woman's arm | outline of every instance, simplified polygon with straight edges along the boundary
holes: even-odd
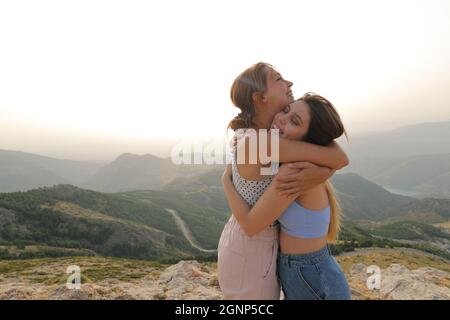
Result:
[[[334,141],[327,146],[322,146],[301,141],[285,139],[286,138],[280,138],[279,149],[279,154],[280,162],[284,162],[307,161],[323,167],[328,167],[335,170],[341,169],[350,163],[346,154],[339,145],[339,144]]]
[[[327,146],[322,146],[297,140],[292,140],[280,137],[279,138],[279,158],[278,162],[287,162],[306,161],[311,162],[319,166],[326,167],[336,170],[340,169],[348,165],[349,161],[347,156],[340,146],[334,141]],[[251,164],[253,159],[257,159],[257,163],[263,163],[259,153],[261,142],[264,147],[264,142],[259,141],[260,137],[264,139],[264,135],[258,137],[255,130],[254,133],[247,134],[237,142],[238,160],[239,158],[239,152],[244,156],[240,158],[245,162],[240,164]],[[266,136],[266,145],[267,155],[271,153],[271,141],[270,130]]]
[[[244,231],[249,236],[253,236],[268,226],[280,216],[299,195],[295,195],[288,197],[281,197],[276,189],[277,185],[276,182],[272,182],[271,184],[257,202],[253,208],[249,207],[236,190],[232,182],[229,167],[225,172],[222,178],[225,193],[231,210],[234,216]],[[298,170],[290,168],[283,164],[279,169],[279,173],[284,174],[291,173]]]
[[[275,178],[278,183],[277,188],[281,195],[288,196],[296,194],[301,194],[317,186],[317,185],[325,183],[334,174],[336,170],[333,170],[327,167],[323,167],[317,166],[309,162],[297,162],[293,163],[288,163],[289,168],[303,169],[298,172],[286,175],[277,175]]]

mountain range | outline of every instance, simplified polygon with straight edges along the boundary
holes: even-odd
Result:
[[[423,155],[450,154],[450,122],[436,122],[432,123],[424,123],[400,127],[394,130],[389,131],[361,134],[355,134],[349,133],[349,138],[348,143],[343,142],[343,145],[352,157],[381,157],[398,158]]]
[[[146,190],[115,193],[101,193],[68,185],[40,188],[25,192],[5,193],[0,194],[0,257],[17,257],[75,255],[99,255],[169,261],[191,257],[211,259],[216,255],[205,251],[216,249],[221,231],[230,213],[220,182],[221,169],[197,174],[191,178],[178,178],[159,190]],[[335,175],[333,181],[345,215],[344,227],[341,238],[344,244],[336,246],[335,250],[346,251],[356,247],[377,245],[390,246],[408,243],[414,247],[445,256],[450,254],[450,234],[441,224],[449,223],[450,199],[416,199],[393,194],[355,174]],[[192,235],[194,240],[205,252],[192,245],[171,213],[175,212]]]
[[[346,149],[350,159],[350,165],[343,169],[341,173],[355,173],[395,193],[421,198],[425,197],[450,198],[450,121],[440,123],[429,123],[403,127],[392,131],[366,135],[350,135],[349,143],[341,141],[341,145]],[[140,155],[125,153],[108,163],[76,161],[52,158],[18,151],[0,150],[0,192],[26,191],[39,187],[60,184],[70,184],[83,188],[103,192],[123,192],[135,190],[158,190],[179,178],[190,178],[198,173],[222,169],[223,165],[174,165],[170,158],[161,158],[148,154]]]
[[[0,150],[0,257],[16,257],[76,255],[99,255],[167,261],[195,257],[210,260],[215,254],[210,251],[216,249],[220,233],[230,214],[220,181],[224,165],[176,165],[168,158],[160,158],[149,154],[141,155],[125,153],[109,163],[75,161],[46,157],[18,151]],[[383,246],[406,245],[447,256],[450,249],[450,134],[450,123],[436,123],[405,127],[391,132],[352,139],[349,149],[350,165],[332,178],[343,209],[345,220],[340,243],[335,246],[335,250],[351,250],[356,247],[378,245]]]
[[[205,172],[224,167],[220,165],[205,165],[187,164],[177,165],[173,164],[170,158],[162,158],[149,154],[139,155],[128,153],[122,154],[110,163],[88,162],[57,159],[18,151],[0,150],[0,192],[6,192],[25,191],[40,187],[51,186],[58,184],[69,184],[84,188],[102,192],[118,192],[136,190],[152,190],[159,189],[176,178],[181,177],[188,178],[200,172]]]

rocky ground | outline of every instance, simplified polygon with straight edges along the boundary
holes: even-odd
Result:
[[[65,258],[52,260],[44,259],[18,261],[0,262],[0,299],[221,299],[222,297],[217,280],[217,272],[206,263],[200,263],[196,261],[183,261],[171,266],[160,265],[147,262],[115,259],[110,261],[106,258]],[[81,269],[81,289],[68,289],[66,285],[69,274],[65,274],[68,265],[78,265]],[[21,262],[28,265],[20,267]]]
[[[162,265],[153,262],[95,257],[40,259],[17,261],[0,261],[0,299],[223,299],[217,280],[217,267],[215,263],[200,263],[196,261],[182,261],[174,265]],[[450,267],[447,261],[434,259],[430,257],[399,252],[393,253],[368,252],[337,257],[351,285],[353,299],[450,299]],[[82,276],[81,289],[67,289],[66,284],[67,277],[66,270],[69,265],[80,265]],[[366,273],[368,265],[379,265],[381,269],[381,285],[379,290],[369,290],[365,282],[370,275]]]
[[[424,267],[413,270],[411,270],[399,264],[393,264],[385,269],[381,269],[381,282],[380,289],[370,290],[367,287],[367,278],[371,275],[366,274],[367,266],[361,263],[353,265],[350,274],[350,283],[353,299],[372,299],[395,300],[413,300],[417,299],[424,300],[450,300],[450,274],[446,272],[430,267]]]

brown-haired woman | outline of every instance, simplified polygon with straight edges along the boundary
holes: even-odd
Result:
[[[229,167],[223,177],[224,188],[231,208],[236,219],[249,238],[262,231],[277,219],[281,226],[280,237],[280,251],[278,255],[277,266],[278,273],[286,299],[350,299],[350,290],[344,274],[335,260],[331,255],[327,242],[336,240],[339,232],[341,217],[341,210],[332,186],[328,181],[298,195],[287,197],[281,197],[276,189],[276,181],[272,183],[252,208],[241,198],[232,183],[231,176],[231,170]],[[318,145],[325,146],[345,133],[345,129],[335,108],[327,99],[315,94],[307,94],[289,105],[275,116],[271,128],[279,130],[281,137],[293,140],[302,140]],[[296,167],[308,168],[316,166],[306,162]],[[284,163],[280,169],[281,173],[288,167]]]

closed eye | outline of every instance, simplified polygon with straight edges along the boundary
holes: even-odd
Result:
[[[301,125],[299,124],[303,125],[303,121],[302,116],[301,118],[298,114],[294,114],[296,115],[292,118],[295,119],[296,125]]]

